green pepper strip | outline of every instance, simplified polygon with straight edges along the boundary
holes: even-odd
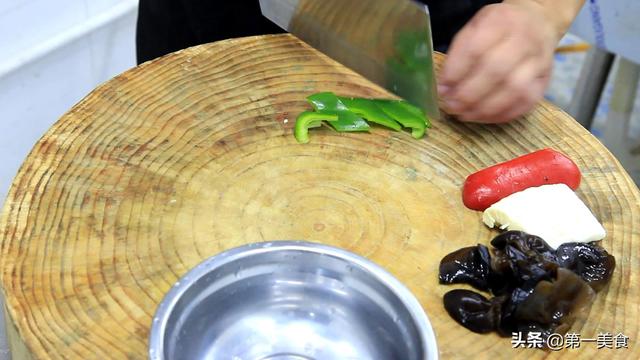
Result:
[[[421,116],[414,111],[406,102],[397,100],[387,100],[377,99],[373,101],[388,115],[404,126],[412,129],[412,136],[417,139],[419,139],[423,137],[426,131],[427,125],[425,116]]]
[[[316,111],[347,111],[349,110],[340,100],[334,93],[330,92],[320,92],[309,96],[307,99],[309,101]]]
[[[412,129],[412,136],[417,139],[423,137],[427,128],[431,128],[431,123],[421,109],[403,100],[371,99],[339,97],[331,92],[322,92],[311,95],[307,99],[317,112],[303,112],[296,121],[295,130],[296,139],[303,144],[309,142],[308,129],[312,127],[320,126],[322,119],[326,121],[335,129],[340,132],[351,131],[369,131],[369,126],[363,118],[398,131],[404,126]]]
[[[433,126],[432,125],[429,118],[428,117],[422,109],[406,101],[399,101],[399,105],[405,108],[409,111],[413,113],[415,115],[421,118],[425,122],[426,126],[426,128],[430,128]],[[385,101],[389,101],[387,100],[382,100]]]
[[[307,99],[311,104],[315,110],[338,115],[338,120],[328,122],[336,131],[343,132],[368,131],[370,128],[366,121],[352,112],[333,92],[324,92],[311,95]]]
[[[309,143],[308,128],[319,127],[321,124],[322,120],[331,121],[338,121],[338,114],[321,111],[316,112],[308,111],[303,112],[297,117],[294,129],[294,135],[296,139],[299,143]]]
[[[369,131],[370,127],[366,121],[355,114],[351,112],[338,112],[338,121],[330,121],[329,123],[336,131],[341,132],[364,132]]]
[[[400,131],[402,126],[390,117],[375,104],[371,99],[339,97],[339,100],[351,111],[361,116],[367,120],[392,129],[396,131]]]

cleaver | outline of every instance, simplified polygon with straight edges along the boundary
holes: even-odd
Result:
[[[363,76],[424,110],[430,118],[440,118],[438,106],[435,76],[433,62],[433,49],[429,14],[427,6],[412,0],[259,0],[262,14],[279,26],[320,51]]]

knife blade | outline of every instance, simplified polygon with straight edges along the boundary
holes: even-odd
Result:
[[[428,8],[424,5],[412,0],[259,0],[262,14],[276,24],[320,51],[377,84],[423,109],[430,118],[440,118],[438,105],[435,76],[433,64],[433,49]]]

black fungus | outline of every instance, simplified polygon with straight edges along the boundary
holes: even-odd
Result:
[[[457,289],[447,292],[444,296],[444,305],[446,310],[452,318],[465,327],[477,333],[487,333],[495,330],[500,320],[500,306],[499,302],[489,300],[481,294],[470,290]]]
[[[595,291],[576,274],[569,270],[560,267],[557,275],[557,279],[549,281],[541,281],[535,288],[516,308],[514,315],[520,324],[537,324],[548,332],[565,333],[570,327],[578,316],[586,312],[595,298]]]
[[[514,332],[519,331],[520,324],[515,314],[519,304],[521,303],[529,296],[533,289],[529,289],[515,288],[509,293],[500,297],[504,299],[501,303],[501,317],[497,327],[498,333],[502,336],[510,336]]]
[[[599,291],[610,281],[615,267],[615,258],[609,254],[601,247],[586,243],[566,243],[558,247],[557,252],[559,266],[569,269],[578,275],[592,287],[595,291]]]
[[[593,301],[595,292],[601,290],[610,280],[615,267],[615,259],[597,244],[574,243],[564,244],[554,251],[542,238],[519,231],[507,231],[497,236],[491,241],[492,251],[482,245],[464,248],[445,256],[441,261],[439,278],[441,283],[466,283],[480,290],[490,292],[495,296],[490,299],[476,292],[468,290],[451,290],[443,298],[446,311],[460,324],[475,332],[482,333],[496,331],[503,336],[511,336],[513,332],[540,332],[544,340],[552,333],[565,333],[579,315],[584,314]]]
[[[539,237],[527,234],[520,231],[509,231],[495,237],[490,244],[495,247],[492,265],[492,271],[499,274],[504,280],[500,286],[494,286],[492,290],[494,294],[506,294],[517,288],[531,290],[540,280],[550,280],[555,277],[558,266],[555,252]]]
[[[523,258],[527,256],[539,256],[548,261],[556,261],[556,255],[554,250],[541,238],[537,236],[531,235],[521,231],[507,231],[497,236],[491,241],[491,245],[498,251],[507,251],[510,249],[515,252],[513,254],[519,258]]]
[[[439,270],[439,281],[444,284],[461,283],[466,283],[471,285],[480,290],[489,290],[490,255],[487,247],[483,245],[466,247],[449,254],[441,260]]]

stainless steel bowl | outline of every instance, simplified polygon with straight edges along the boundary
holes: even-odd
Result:
[[[437,359],[436,339],[428,319],[420,304],[407,288],[386,271],[365,258],[337,248],[308,242],[280,241],[247,245],[224,252],[201,263],[176,283],[158,307],[151,329],[149,355],[151,359],[276,360],[328,359],[389,360]]]

